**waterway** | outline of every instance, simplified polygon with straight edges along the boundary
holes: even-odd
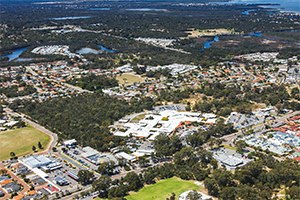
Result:
[[[247,10],[241,13],[244,15],[249,15],[249,13],[254,11],[256,10]]]
[[[144,12],[157,11],[155,12],[162,11],[168,11],[165,9],[159,9],[145,8],[141,8],[137,9],[124,9],[127,11],[139,11]]]
[[[231,0],[233,1],[225,2],[220,2],[220,4],[280,4],[278,5],[271,5],[263,6],[267,8],[277,9],[281,11],[285,11],[294,12],[300,13],[300,1],[298,0]]]
[[[24,48],[23,48],[15,50],[12,54],[1,56],[3,57],[7,57],[10,59],[7,61],[11,61],[19,57],[28,47]]]
[[[91,8],[87,10],[89,10],[96,11],[94,10],[99,11],[106,11],[111,9],[109,8]]]
[[[96,45],[101,48],[101,50],[108,52],[115,52],[115,50],[108,49],[104,47],[101,45]]]
[[[64,17],[54,18],[50,18],[48,19],[55,20],[61,20],[76,19],[83,19],[92,17],[90,16],[77,16],[75,17]]]
[[[206,49],[210,48],[212,43],[219,41],[219,37],[217,35],[216,37],[215,35],[214,40],[210,41],[204,43],[204,48],[200,49],[200,51],[204,51],[202,50]]]

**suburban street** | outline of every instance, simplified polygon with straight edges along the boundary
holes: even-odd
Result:
[[[60,81],[55,80],[45,77],[43,77],[47,80],[53,82],[58,82],[63,85],[69,88],[80,91],[81,92],[93,93],[91,92],[93,91],[86,90],[76,86],[71,85],[67,83],[64,83]],[[34,76],[39,76],[37,73],[32,70],[32,68],[28,67],[25,68]]]

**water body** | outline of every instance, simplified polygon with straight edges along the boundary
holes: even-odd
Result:
[[[106,48],[101,45],[96,45],[101,48],[101,50],[108,52],[115,52],[115,50],[111,50]]]
[[[275,40],[277,39],[271,38],[270,38],[262,36],[263,33],[262,32],[258,32],[256,33],[251,33],[248,35],[228,35],[226,36],[242,37],[256,36],[257,37],[263,38],[264,39]],[[215,35],[214,40],[210,41],[204,43],[204,48],[201,48],[200,51],[204,51],[202,50],[206,49],[210,48],[212,43],[219,41],[219,37]],[[300,32],[296,30],[291,30],[289,31],[277,31],[280,32]],[[271,32],[265,32],[268,33],[273,33]],[[225,36],[227,35],[222,35]]]
[[[94,49],[88,48],[83,48],[80,50],[75,52],[78,53],[81,55],[82,54],[89,54],[90,53],[95,54],[99,54],[102,52]]]
[[[139,11],[144,12],[157,11],[157,12],[160,11],[168,11],[165,9],[159,9],[145,8],[141,8],[137,9],[124,9],[127,11]]]
[[[210,48],[212,43],[219,41],[219,37],[217,35],[216,37],[215,35],[214,40],[210,41],[204,43],[204,48],[200,49],[200,51],[204,51],[202,50],[206,49]]]
[[[249,13],[254,11],[256,10],[248,10],[241,13],[244,15],[249,15]]]
[[[278,9],[281,11],[285,11],[296,12],[300,13],[300,1],[298,0],[231,0],[233,1],[226,2],[222,2],[219,4],[281,4],[279,5],[269,6],[265,6],[263,7]]]
[[[15,60],[13,61],[15,62],[19,62],[26,61],[37,60],[33,58],[19,58]]]
[[[7,61],[11,61],[19,57],[28,47],[24,48],[23,48],[15,50],[12,54],[1,56],[3,57],[7,57],[10,59]]]
[[[90,10],[95,11],[93,10],[103,11],[110,10],[110,8],[91,8],[87,10]]]
[[[90,16],[77,16],[75,17],[64,17],[54,18],[50,18],[48,19],[55,20],[61,20],[76,19],[83,19],[92,17]]]

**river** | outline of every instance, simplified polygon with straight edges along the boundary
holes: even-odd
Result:
[[[12,54],[1,56],[3,57],[7,57],[10,59],[7,61],[11,61],[19,57],[28,47],[24,48],[23,48],[15,50]]]

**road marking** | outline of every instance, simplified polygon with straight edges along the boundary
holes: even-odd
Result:
[[[0,147],[2,147],[6,146],[9,142],[10,144],[10,141],[7,142]]]

